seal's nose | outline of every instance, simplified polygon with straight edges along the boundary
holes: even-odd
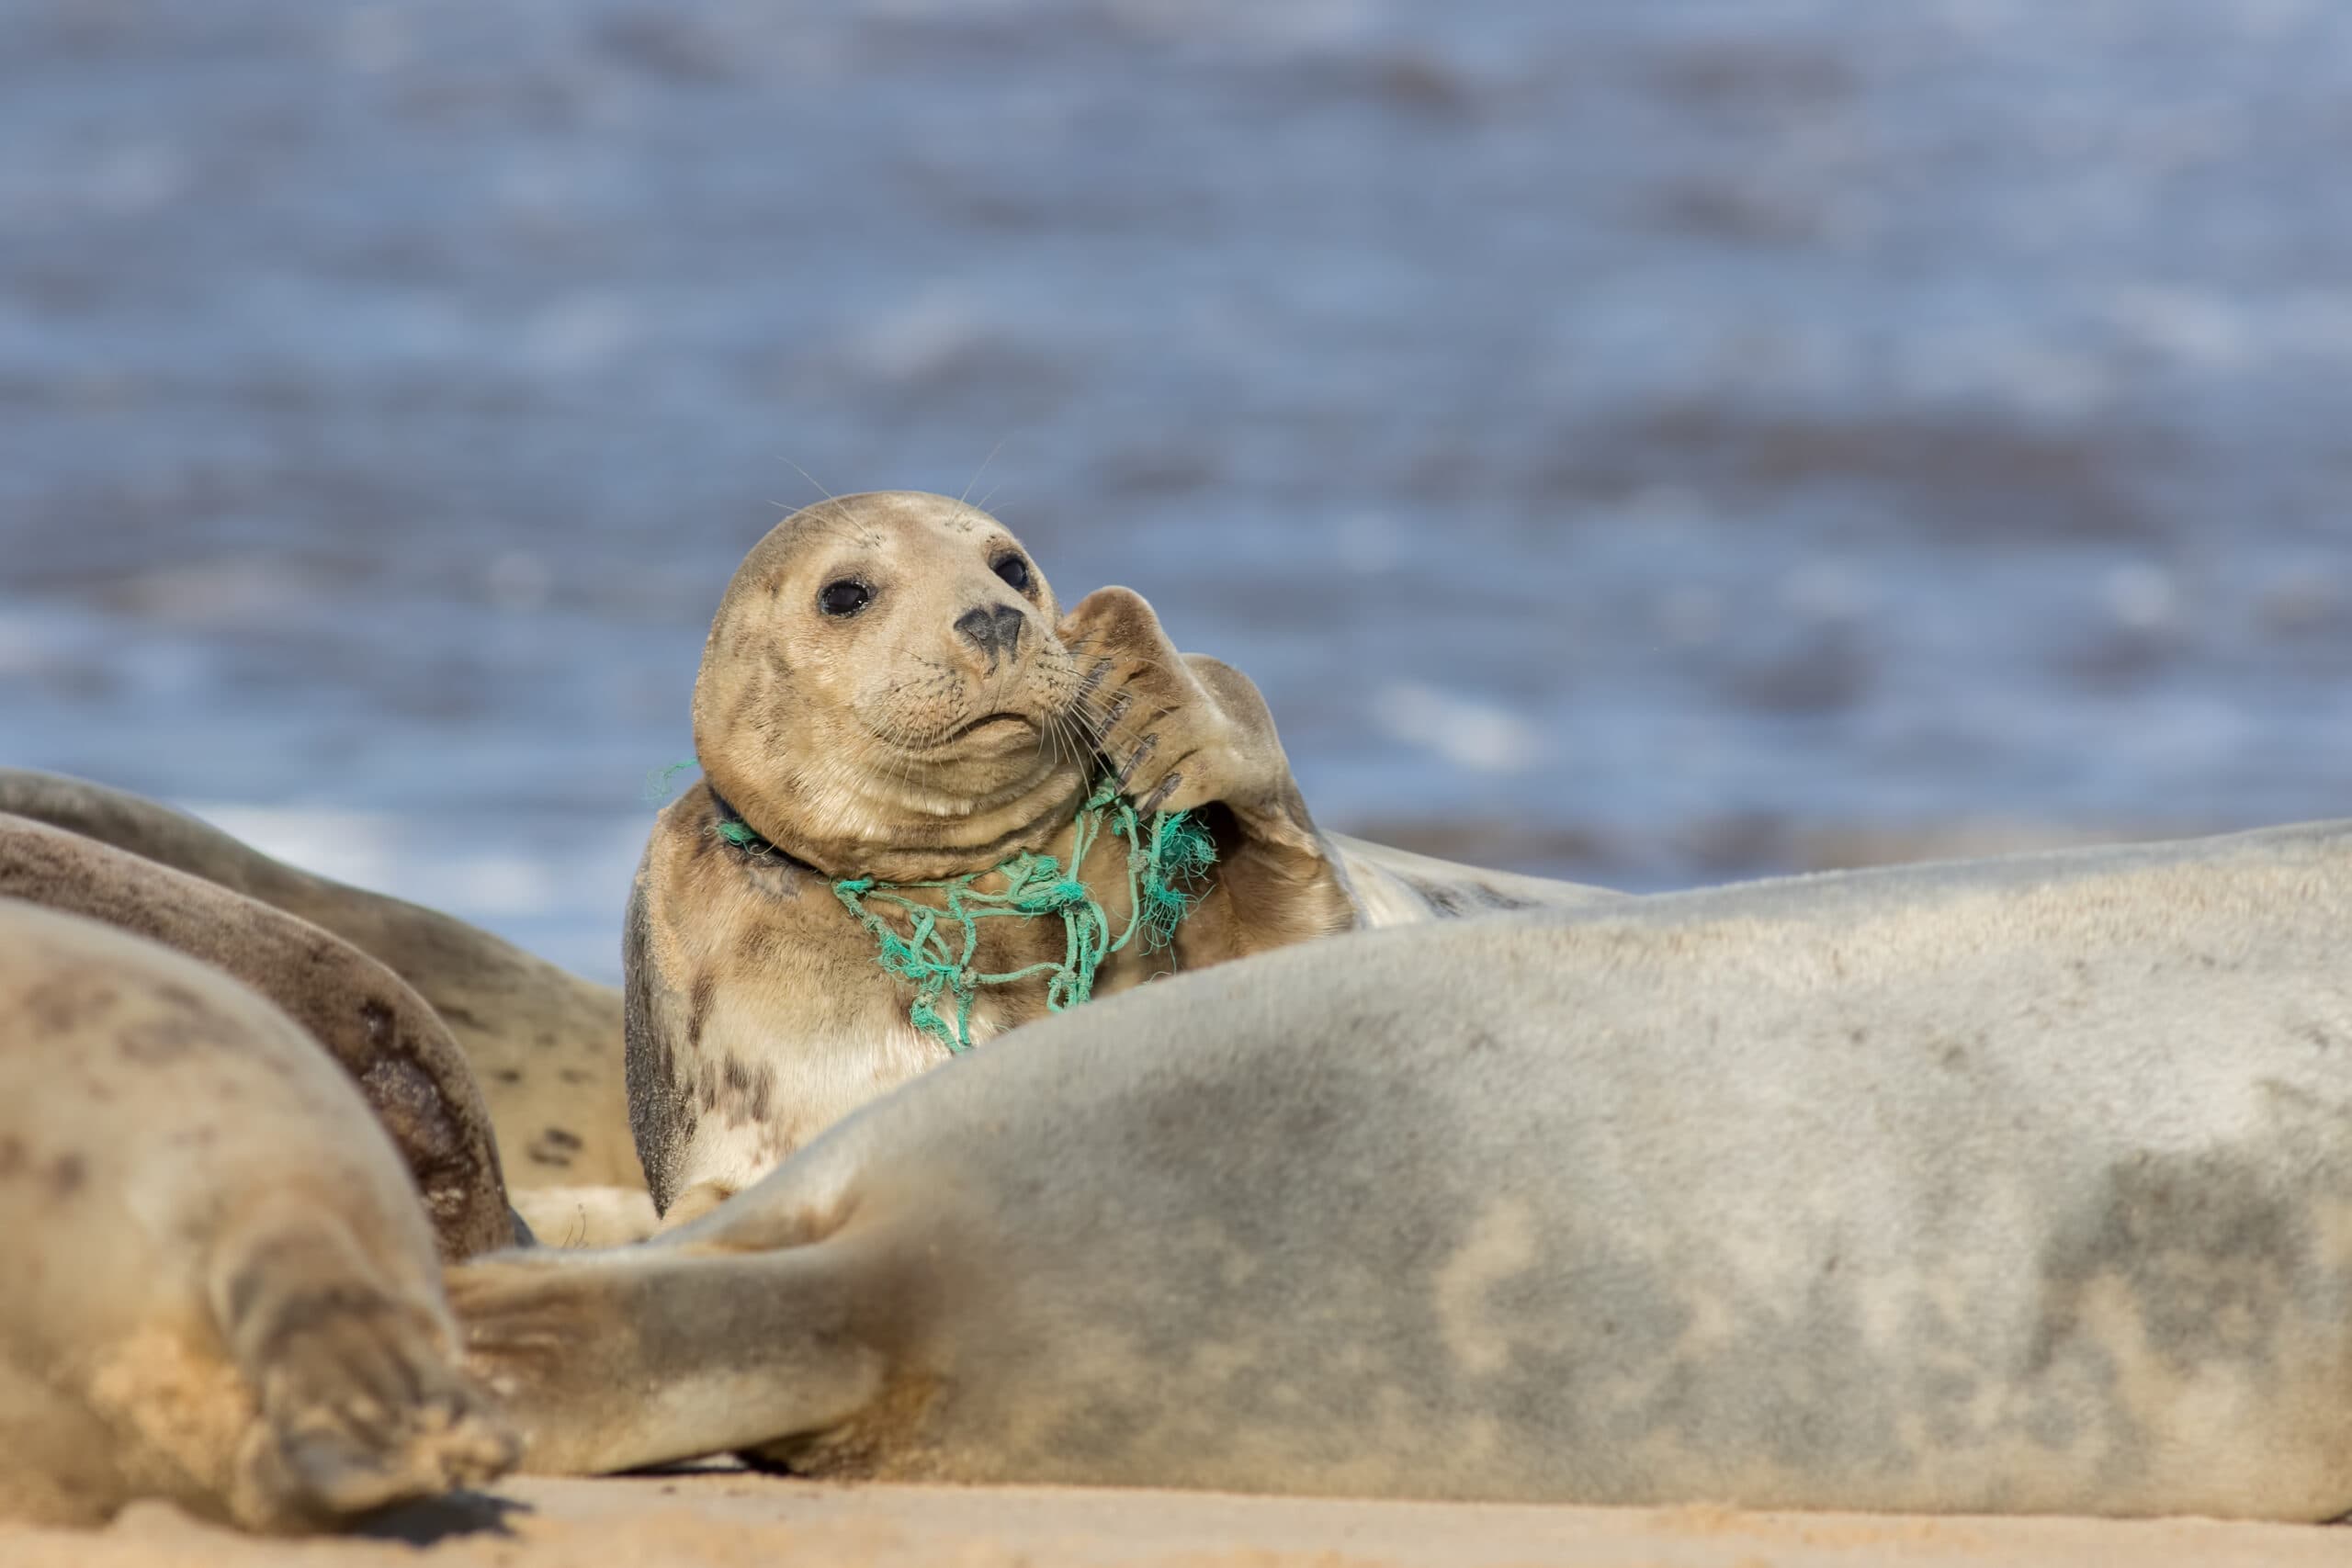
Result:
[[[992,665],[1000,655],[1009,657],[1014,653],[1025,617],[1022,609],[1012,605],[1000,604],[975,608],[967,612],[954,623],[956,629],[989,656]]]

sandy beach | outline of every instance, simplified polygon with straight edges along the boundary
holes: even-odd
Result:
[[[102,1532],[0,1529],[0,1560],[14,1568],[158,1568],[233,1563],[253,1568],[458,1568],[626,1567],[671,1562],[726,1568],[789,1562],[798,1568],[994,1568],[1159,1564],[1256,1568],[1468,1568],[1540,1562],[1688,1568],[1792,1568],[1870,1562],[2044,1564],[2102,1562],[2278,1568],[2345,1562],[2352,1539],[2334,1528],[2173,1520],[2142,1521],[1747,1512],[1724,1507],[1590,1508],[1291,1499],[1109,1489],[977,1488],[808,1483],[722,1469],[597,1481],[521,1478],[487,1493],[391,1512],[357,1538],[265,1541],[199,1523],[166,1505],[137,1505]]]

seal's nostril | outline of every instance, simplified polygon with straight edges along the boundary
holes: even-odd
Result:
[[[994,624],[991,611],[987,608],[975,608],[965,613],[954,623],[955,628],[967,639],[984,649],[991,648],[994,638]]]
[[[993,658],[999,654],[1009,655],[1016,650],[1024,616],[1020,608],[1005,605],[977,607],[959,616],[954,624],[958,632]]]

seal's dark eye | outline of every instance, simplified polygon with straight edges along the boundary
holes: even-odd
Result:
[[[992,570],[1006,583],[1017,591],[1026,592],[1030,585],[1031,576],[1026,563],[1018,555],[1007,555],[992,563]]]
[[[847,616],[858,613],[872,602],[875,593],[868,586],[856,581],[844,579],[829,583],[820,592],[818,604],[823,613],[831,616]]]

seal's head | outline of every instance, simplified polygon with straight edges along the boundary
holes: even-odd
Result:
[[[752,549],[731,580],[713,623],[695,690],[694,724],[697,759],[710,785],[758,836],[833,876],[871,874],[899,881],[974,869],[1046,836],[1070,815],[1090,767],[1088,741],[1071,716],[1081,696],[1080,664],[1055,634],[1061,614],[1048,583],[1012,533],[985,512],[944,496],[899,491],[850,495],[809,507],[783,521]]]

